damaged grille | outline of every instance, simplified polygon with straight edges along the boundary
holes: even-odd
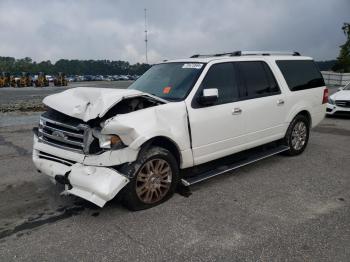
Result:
[[[40,120],[38,132],[38,136],[40,141],[63,149],[84,153],[88,152],[88,146],[91,135],[90,129],[88,125],[80,123],[76,120],[68,119],[64,120],[64,122],[56,119],[48,118],[44,113],[40,118]]]

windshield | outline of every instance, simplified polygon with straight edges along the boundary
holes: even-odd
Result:
[[[183,100],[187,95],[190,91],[198,78],[204,67],[204,64],[200,63],[169,63],[157,64],[152,67],[128,88],[130,89],[134,89],[154,95],[164,99],[172,101],[176,101]]]

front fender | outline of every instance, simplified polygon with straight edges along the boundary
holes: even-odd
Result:
[[[186,106],[184,102],[177,102],[175,103],[169,103],[141,110],[125,114],[120,114],[107,120],[101,132],[104,134],[115,134],[120,137],[124,144],[135,150],[139,149],[142,144],[151,139],[159,136],[166,137],[173,141],[177,145],[180,150],[185,150],[190,149],[190,142]]]

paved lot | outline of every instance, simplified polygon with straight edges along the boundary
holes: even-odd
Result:
[[[32,136],[31,130],[38,116],[34,114],[14,114],[0,115],[0,261],[209,261],[349,261],[350,253],[350,119],[328,118],[313,130],[308,148],[301,156],[293,157],[275,156],[192,187],[192,196],[186,197],[178,194],[162,205],[146,211],[131,212],[123,208],[116,199],[100,209],[80,199],[69,196],[58,196],[62,188],[53,185],[45,176],[36,173],[31,161]]]

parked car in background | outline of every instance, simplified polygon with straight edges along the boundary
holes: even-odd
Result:
[[[350,81],[346,86],[339,88],[338,92],[335,93],[330,96],[328,100],[327,109],[326,111],[327,115],[350,115]]]
[[[103,75],[97,75],[97,77],[96,75],[94,80],[97,81],[101,81],[105,80]]]
[[[49,82],[53,82],[55,78],[55,77],[50,75],[46,75],[46,78]]]
[[[119,80],[129,80],[129,77],[126,75],[120,75]]]
[[[76,82],[77,80],[78,79],[74,76],[68,76],[67,79],[68,82]]]

